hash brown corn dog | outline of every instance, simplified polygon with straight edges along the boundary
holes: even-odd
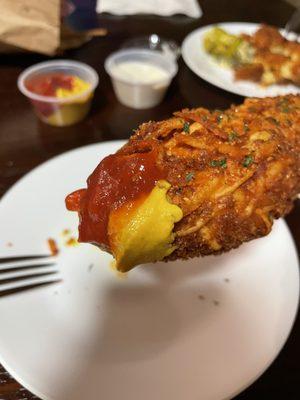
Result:
[[[142,124],[125,145],[114,155],[109,156],[102,161],[88,179],[87,188],[71,193],[66,200],[68,209],[79,212],[79,241],[94,243],[115,256],[118,270],[126,271],[141,263],[160,260],[173,260],[221,253],[237,247],[242,243],[269,234],[274,219],[285,215],[292,209],[293,202],[300,190],[300,96],[289,95],[262,99],[246,99],[241,106],[234,106],[224,111],[199,108],[177,112],[168,120]]]

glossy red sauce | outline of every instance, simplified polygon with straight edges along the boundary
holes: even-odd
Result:
[[[81,189],[70,194],[66,199],[66,205],[69,210],[78,212],[80,221],[79,226],[79,241],[93,243],[98,245],[103,248],[109,249],[108,225],[110,213],[123,205],[134,201],[146,194],[150,193],[158,180],[165,178],[164,172],[157,164],[157,151],[152,149],[149,153],[136,153],[131,155],[117,154],[111,155],[102,160],[87,181],[87,189]]]
[[[27,89],[36,94],[46,96],[56,96],[56,89],[61,88],[71,90],[73,86],[73,76],[63,73],[52,73],[48,74],[41,74],[34,77],[30,79],[26,80],[25,85]]]

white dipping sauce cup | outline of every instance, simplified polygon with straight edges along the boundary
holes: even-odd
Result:
[[[173,78],[176,74],[178,69],[177,63],[175,59],[167,56],[160,52],[146,49],[135,48],[120,50],[111,54],[105,61],[105,70],[110,75],[115,93],[119,101],[125,105],[137,109],[144,109],[153,107],[160,103]],[[164,78],[157,80],[151,80],[151,82],[143,82],[143,79],[137,75],[134,79],[130,79],[117,73],[115,67],[126,62],[136,62],[140,63],[151,64],[164,70],[165,74]]]

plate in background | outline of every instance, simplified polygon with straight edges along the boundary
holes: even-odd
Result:
[[[272,85],[268,87],[263,87],[256,83],[248,81],[235,81],[233,70],[229,68],[225,68],[219,65],[205,50],[203,46],[203,39],[206,32],[216,26],[218,26],[233,34],[237,34],[244,33],[251,34],[259,28],[260,24],[232,22],[230,23],[223,23],[210,25],[202,27],[190,33],[184,40],[182,46],[182,57],[189,68],[197,75],[201,78],[214,85],[225,90],[242,96],[251,97],[270,97],[292,93],[295,94],[300,94],[300,88],[292,84],[280,85]],[[289,38],[295,40],[299,37],[293,33],[290,33]]]
[[[65,210],[64,201],[66,194],[85,185],[86,178],[103,157],[117,150],[123,143],[118,141],[87,146],[61,155],[39,166],[15,184],[0,202],[0,256],[47,252],[46,241],[48,237],[55,237],[61,248],[57,263],[64,281],[59,284],[0,299],[0,362],[24,386],[44,400],[92,400],[101,398],[107,400],[199,399],[220,400],[231,398],[252,383],[273,361],[288,337],[296,315],[299,293],[299,280],[297,254],[290,234],[284,221],[277,221],[271,234],[267,237],[250,242],[222,256],[199,258],[184,262],[160,263],[138,267],[121,280],[110,267],[111,257],[89,244],[67,247],[61,232],[66,229],[76,234],[78,216]],[[5,246],[10,241],[14,247]]]

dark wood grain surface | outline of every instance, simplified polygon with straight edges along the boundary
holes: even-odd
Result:
[[[140,111],[127,108],[118,103],[113,93],[110,81],[103,68],[103,62],[107,55],[118,48],[128,38],[153,33],[157,33],[165,37],[175,39],[179,44],[189,32],[202,25],[215,22],[228,21],[266,22],[274,25],[283,26],[293,10],[288,4],[278,0],[201,0],[204,15],[201,19],[195,20],[182,16],[163,18],[151,16],[119,17],[106,16],[99,18],[100,25],[108,28],[108,37],[94,39],[80,49],[69,51],[64,57],[86,62],[97,70],[100,76],[100,83],[96,93],[92,111],[85,121],[75,126],[63,129],[50,127],[37,121],[27,101],[18,91],[16,81],[19,74],[25,67],[45,59],[43,56],[31,54],[0,55],[0,196],[4,194],[14,182],[40,163],[67,150],[88,144],[108,140],[128,138],[134,128],[143,122],[152,119],[165,119],[174,111],[186,107],[203,106],[213,108],[226,108],[232,103],[242,103],[242,98],[214,87],[194,75],[184,64],[182,60],[179,61],[179,71],[170,88],[162,104],[152,109]],[[300,398],[300,318],[298,317],[291,335],[280,355],[269,369],[249,388],[236,398],[240,400],[263,399],[295,400]],[[17,384],[0,365],[0,399],[13,400],[37,398]],[[300,248],[300,206],[299,201],[294,210],[287,219],[299,252]]]

